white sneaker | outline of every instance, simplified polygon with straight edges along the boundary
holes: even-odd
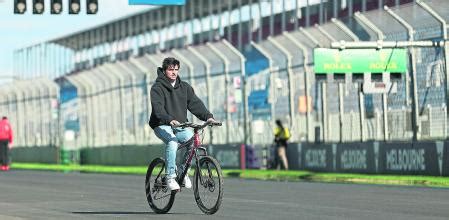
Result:
[[[192,188],[192,184],[190,178],[186,175],[184,179],[183,183],[186,189],[187,187],[188,189]]]
[[[169,178],[167,181],[168,188],[171,190],[179,190],[180,188],[180,187],[175,178]]]

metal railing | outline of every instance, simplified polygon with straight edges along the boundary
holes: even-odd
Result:
[[[30,82],[15,82],[1,90],[0,110],[10,117],[18,135],[17,146],[38,146],[59,143],[71,148],[155,144],[160,143],[146,123],[151,111],[150,89],[156,78],[156,70],[164,57],[175,56],[181,61],[181,78],[187,81],[194,87],[195,91],[218,120],[227,122],[206,136],[206,141],[215,144],[241,143],[268,144],[272,142],[274,119],[282,119],[290,128],[294,142],[351,142],[377,140],[446,139],[448,134],[447,122],[448,58],[447,27],[444,20],[449,12],[434,9],[449,2],[435,0],[424,3],[404,5],[393,9],[363,13],[355,12],[355,20],[340,21],[334,19],[326,24],[284,33],[251,45],[268,59],[269,67],[251,76],[245,75],[245,64],[252,65],[238,50],[225,40],[197,46],[134,57],[129,60],[106,64],[56,80],[57,84],[49,80],[41,79]],[[396,82],[396,92],[380,94],[362,93],[362,83],[348,78],[341,80],[315,80],[313,69],[313,49],[323,47],[344,49],[354,47],[362,48],[407,47],[409,52],[409,71],[404,78]],[[366,30],[351,31],[349,22],[356,22]],[[360,42],[362,32],[369,33],[371,42]],[[259,106],[255,100],[247,100],[260,94],[262,98]],[[53,102],[59,103],[56,112]],[[190,114],[189,120],[196,120]]]

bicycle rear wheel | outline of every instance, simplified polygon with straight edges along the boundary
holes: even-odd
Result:
[[[221,204],[223,193],[223,177],[220,165],[215,159],[209,156],[204,156],[199,160],[198,165],[195,171],[194,194],[196,202],[199,208],[206,214],[213,214],[218,211]]]
[[[171,208],[174,202],[176,192],[172,192],[168,187],[166,183],[165,165],[165,161],[161,158],[157,158],[152,161],[148,167],[145,181],[145,185],[146,197],[149,205],[154,212],[161,214],[167,213]]]

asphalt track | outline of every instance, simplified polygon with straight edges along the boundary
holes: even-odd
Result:
[[[134,175],[87,174],[75,173],[65,173],[38,171],[23,171],[13,170],[9,172],[0,172],[0,220],[15,219],[176,219],[180,220],[203,219],[354,219],[449,219],[449,189],[415,187],[318,183],[261,181],[253,180],[226,179],[224,185],[225,189],[223,202],[220,210],[213,216],[204,215],[195,204],[192,190],[185,190],[178,194],[173,207],[169,214],[161,215],[154,214],[147,204],[144,192],[144,176]]]

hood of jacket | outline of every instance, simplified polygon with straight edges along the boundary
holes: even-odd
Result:
[[[176,79],[175,86],[173,87],[166,76],[161,67],[158,67],[157,70],[157,77],[156,82],[158,82],[160,83],[170,91],[173,91],[173,89],[178,88],[180,84],[181,80],[179,76],[179,74]]]

